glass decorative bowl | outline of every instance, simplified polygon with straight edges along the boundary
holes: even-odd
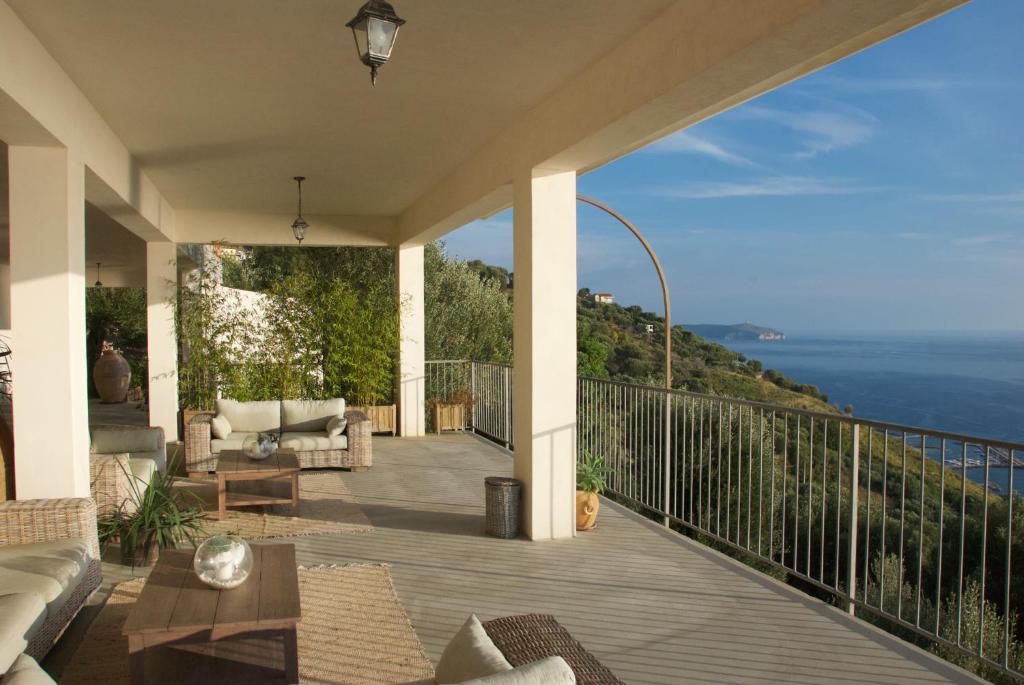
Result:
[[[231,535],[215,535],[203,542],[196,550],[193,564],[194,570],[200,580],[216,589],[232,589],[242,584],[250,574],[253,564],[253,555],[250,545],[242,538]]]
[[[242,449],[244,454],[252,460],[263,460],[268,458],[276,452],[278,448],[278,439],[276,435],[272,433],[261,433],[257,436],[247,438]]]

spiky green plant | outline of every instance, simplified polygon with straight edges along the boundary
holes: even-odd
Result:
[[[605,457],[598,455],[594,455],[584,450],[581,458],[577,463],[577,473],[576,478],[578,490],[600,494],[606,489],[606,482],[605,477],[610,470],[605,464]]]

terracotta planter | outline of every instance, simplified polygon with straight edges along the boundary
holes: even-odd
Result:
[[[131,369],[129,364],[117,350],[105,350],[95,364],[93,370],[93,381],[103,403],[123,403],[126,399],[131,377]]]
[[[600,503],[599,496],[595,493],[576,490],[576,529],[579,531],[587,531],[592,529],[596,526]]]
[[[462,404],[435,404],[433,408],[433,413],[435,432],[439,433],[443,430],[454,430],[461,431],[465,430],[466,422],[466,407]]]

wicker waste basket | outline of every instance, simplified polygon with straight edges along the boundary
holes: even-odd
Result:
[[[519,521],[520,503],[522,483],[518,479],[503,477],[486,477],[485,481],[486,499],[486,534],[501,538],[516,538],[519,533]]]

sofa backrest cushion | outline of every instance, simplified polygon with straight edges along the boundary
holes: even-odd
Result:
[[[140,458],[153,460],[160,472],[166,471],[166,452],[163,429],[159,427],[127,426],[97,426],[91,430],[90,453],[107,455],[127,453],[132,459]]]
[[[144,452],[155,452],[160,446],[162,429],[158,427],[141,427],[109,428],[97,427],[92,430],[90,452],[97,454],[106,454]]]
[[[281,403],[277,400],[241,402],[229,399],[217,399],[215,405],[216,413],[227,418],[231,428],[232,432],[278,432],[281,428]]]
[[[282,405],[282,432],[321,432],[326,431],[328,421],[332,418],[338,416],[344,416],[345,410],[345,399],[338,398],[325,400],[283,400]]]

